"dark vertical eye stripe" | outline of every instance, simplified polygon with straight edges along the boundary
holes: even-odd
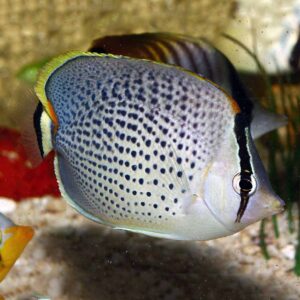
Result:
[[[239,209],[237,215],[237,217],[235,221],[236,223],[240,223],[241,219],[244,214],[248,204],[249,200],[249,195],[246,193],[242,191],[241,194],[241,201]]]
[[[237,102],[241,110],[241,113],[237,114],[235,118],[235,127],[234,129],[237,140],[239,150],[238,153],[240,160],[240,174],[241,180],[249,180],[251,183],[251,176],[253,172],[250,160],[250,156],[247,144],[248,143],[246,133],[247,128],[249,128],[252,119],[253,105],[248,95],[248,93],[240,79],[236,71],[230,62],[224,57],[227,62],[227,67],[229,71],[231,85],[232,96]],[[235,222],[240,222],[243,215],[247,207],[249,200],[249,192],[242,191],[240,195],[241,199],[240,206],[237,213],[237,217]]]
[[[246,133],[247,127],[249,127],[249,117],[245,116],[243,112],[240,113],[235,116],[235,125],[234,129],[236,136],[239,150],[238,153],[240,160],[240,176],[241,180],[247,180],[251,183],[251,176],[253,172],[250,160],[250,156],[247,144],[248,143]],[[247,207],[249,200],[249,191],[241,189],[240,195],[241,199],[240,205],[237,213],[237,217],[235,221],[239,223]]]
[[[41,103],[42,102],[39,102],[33,116],[33,123],[35,130],[37,138],[39,149],[42,157],[44,157],[44,153],[43,148],[42,139],[41,124],[40,126],[41,120],[41,116],[43,111],[43,107]]]
[[[231,63],[224,57],[224,59],[226,59],[227,63],[227,67],[229,71],[230,80],[231,84],[232,97],[236,100],[239,105],[240,108],[243,113],[244,118],[246,118],[249,126],[250,122],[251,122],[253,109],[253,104],[249,96],[249,92],[245,87],[238,74]]]

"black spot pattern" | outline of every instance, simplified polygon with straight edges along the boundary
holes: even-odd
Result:
[[[120,225],[128,223],[143,227],[158,225],[183,213],[186,202],[191,200],[191,195],[198,192],[193,188],[200,185],[197,181],[207,163],[212,159],[229,130],[233,128],[234,117],[228,100],[224,94],[209,83],[177,69],[156,64],[149,62],[123,58],[101,57],[86,57],[82,56],[69,61],[53,73],[46,84],[46,95],[51,101],[59,120],[59,128],[54,141],[54,148],[58,153],[63,152],[65,158],[72,171],[66,176],[72,176],[84,199],[80,198],[72,199],[85,211],[102,220]],[[63,173],[62,163],[58,161],[59,171]],[[70,188],[62,182],[67,193]]]

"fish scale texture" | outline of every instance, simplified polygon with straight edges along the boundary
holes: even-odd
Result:
[[[59,128],[54,140],[54,147],[58,154],[58,166],[62,182],[67,193],[83,210],[110,224],[133,224],[143,227],[160,225],[185,213],[185,208],[192,200],[192,195],[197,193],[200,185],[199,178],[220,147],[227,134],[232,131],[234,120],[231,104],[226,95],[211,84],[179,69],[167,67],[145,61],[140,61],[123,58],[108,57],[78,57],[65,63],[51,75],[46,85],[46,94],[58,116]]]

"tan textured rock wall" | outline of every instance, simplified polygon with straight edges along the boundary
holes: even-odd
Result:
[[[216,36],[228,21],[230,13],[233,8],[233,0],[125,0],[32,0],[0,0],[0,125],[7,125],[18,127],[21,113],[26,105],[26,98],[32,97],[28,87],[21,84],[16,78],[15,74],[23,65],[47,56],[51,56],[65,51],[77,49],[86,49],[94,37],[110,34],[133,33],[148,31],[163,31],[178,32],[198,36],[203,36],[212,39]]]

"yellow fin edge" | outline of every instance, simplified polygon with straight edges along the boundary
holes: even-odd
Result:
[[[91,56],[108,57],[106,56],[113,57],[118,57],[110,54],[103,54],[91,52],[72,51],[58,56],[49,61],[42,69],[39,74],[35,87],[35,92],[42,104],[45,110],[49,116],[53,121],[53,109],[51,105],[50,99],[47,99],[45,89],[46,83],[49,78],[54,71],[59,67],[63,65],[67,62],[77,57],[82,56]]]

